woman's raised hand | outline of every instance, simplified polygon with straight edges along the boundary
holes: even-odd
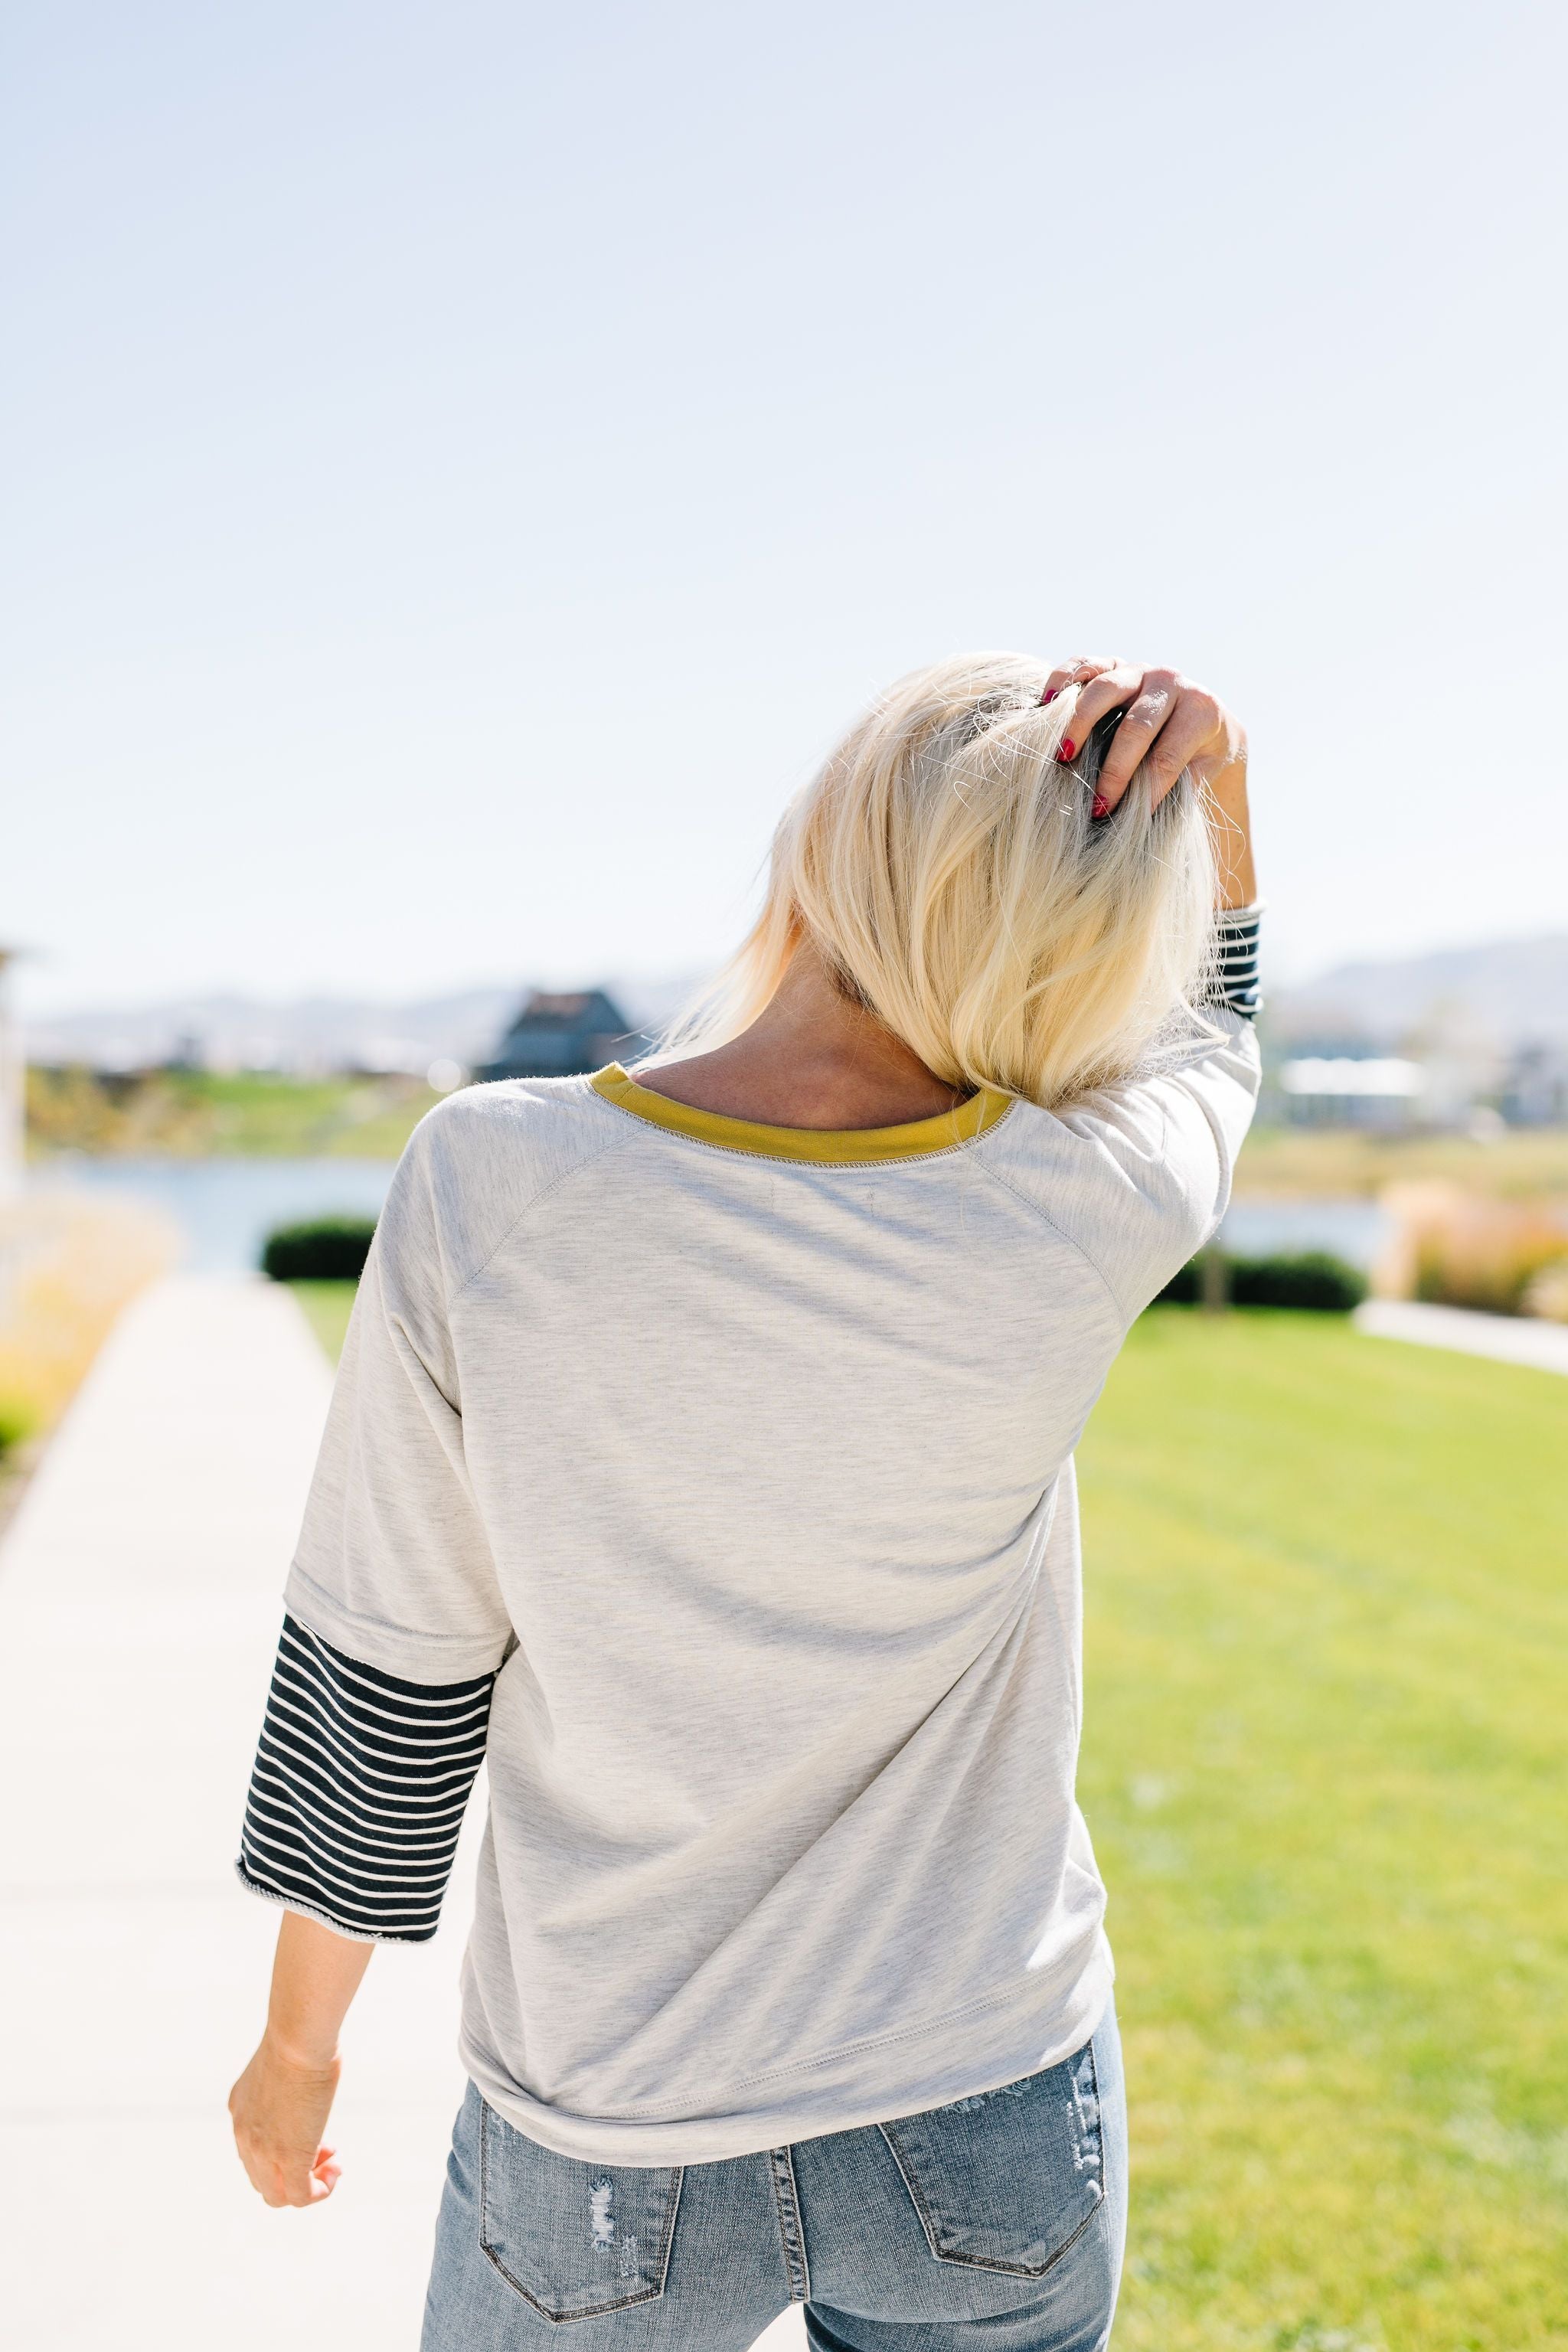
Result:
[[[1073,759],[1098,721],[1119,707],[1126,712],[1113,737],[1099,777],[1095,815],[1109,814],[1122,799],[1136,771],[1144,769],[1157,806],[1186,768],[1205,782],[1223,807],[1245,783],[1247,740],[1240,724],[1209,691],[1178,671],[1108,657],[1064,664],[1052,671],[1042,698],[1048,702],[1071,690],[1075,697],[1058,758]]]
[[[1163,801],[1184,771],[1190,771],[1206,788],[1220,906],[1233,908],[1255,903],[1257,893],[1247,798],[1247,746],[1244,728],[1213,694],[1178,671],[1110,658],[1077,660],[1052,670],[1041,698],[1047,704],[1070,692],[1073,698],[1058,758],[1068,762],[1080,751],[1093,726],[1113,709],[1124,709],[1098,776],[1091,815],[1107,818],[1124,797],[1133,776],[1142,770],[1150,780],[1153,806]]]

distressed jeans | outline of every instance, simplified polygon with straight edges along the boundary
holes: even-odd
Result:
[[[661,2168],[594,2165],[552,2154],[503,2121],[471,2084],[458,2119],[438,2225],[421,2352],[511,2352],[554,2343],[564,2352],[742,2352],[791,2302],[802,2303],[809,2342],[822,2352],[1102,2352],[1109,2337],[1121,2267],[1126,2213],[1126,2125],[1121,2053],[1113,2011],[1075,2057],[984,2095],[921,2113],[724,2161]]]

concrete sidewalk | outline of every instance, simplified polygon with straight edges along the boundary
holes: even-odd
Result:
[[[431,1946],[378,1952],[345,2035],[345,2081],[332,2125],[345,2176],[329,2206],[310,2212],[269,2212],[248,2189],[232,2149],[224,2097],[260,2030],[277,1914],[237,1888],[230,1864],[280,1611],[279,1595],[329,1393],[329,1370],[289,1297],[256,1280],[188,1277],[160,1284],[119,1325],[53,1444],[0,1550],[0,1756],[7,1797],[0,1879],[0,2328],[10,2352],[260,2352],[303,2332],[354,2352],[414,2352],[447,2137],[463,2084],[454,2051],[457,1990],[483,1794],[472,1805],[442,1930]],[[770,2348],[801,2340],[793,2315],[765,2338]]]
[[[1568,1326],[1415,1302],[1369,1299],[1353,1311],[1356,1328],[1371,1336],[1473,1354],[1568,1375]]]

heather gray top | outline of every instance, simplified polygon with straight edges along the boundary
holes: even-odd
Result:
[[[463,2059],[488,2100],[526,2134],[565,2155],[635,2165],[715,2159],[937,2105],[1056,2063],[1092,2032],[1110,1990],[1103,1892],[1073,1789],[1080,1713],[1079,1549],[1071,1452],[1131,1320],[1216,1225],[1258,1086],[1258,1049],[1246,1019],[1217,1008],[1160,1070],[1054,1114],[996,1096],[904,1129],[827,1138],[683,1111],[624,1076],[504,1082],[456,1094],[422,1123],[396,1172],[356,1307],[288,1596],[302,1689],[321,1664],[370,1669],[321,1703],[384,1728],[441,1685],[455,1726],[473,1718],[463,1680],[497,1674],[488,1734],[490,1811],[464,1980]],[[286,1855],[270,1891],[292,1900]]]

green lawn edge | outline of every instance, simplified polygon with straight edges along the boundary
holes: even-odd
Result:
[[[296,1300],[330,1361],[335,1365],[340,1360],[357,1286],[355,1281],[297,1281],[284,1286]]]

